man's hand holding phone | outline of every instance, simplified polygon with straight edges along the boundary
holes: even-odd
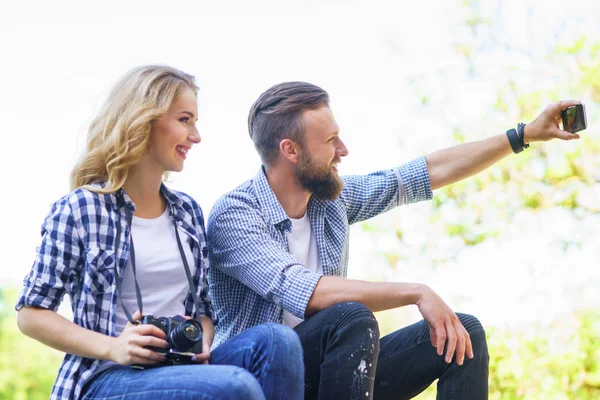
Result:
[[[565,100],[550,105],[532,122],[526,125],[524,131],[525,143],[541,141],[548,141],[556,138],[564,140],[572,140],[579,139],[580,135],[576,132],[587,127],[585,115],[580,112],[586,113],[580,101],[574,100]],[[569,120],[567,120],[567,127],[565,127],[563,120],[563,114],[570,113],[573,123],[577,119],[577,131],[569,131],[560,129],[560,123],[563,122],[563,128],[569,128],[573,129],[573,124],[569,125]]]

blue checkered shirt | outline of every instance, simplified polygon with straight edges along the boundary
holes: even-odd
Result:
[[[56,311],[65,293],[70,295],[73,314],[73,322],[80,326],[106,335],[115,336],[117,292],[114,276],[116,223],[121,223],[120,249],[118,253],[119,273],[121,279],[129,256],[129,246],[130,228],[127,221],[135,209],[135,205],[123,190],[107,195],[99,194],[80,188],[55,202],[42,227],[42,242],[37,251],[37,256],[30,272],[24,279],[24,287],[16,306],[17,311],[26,305]],[[210,317],[217,323],[208,291],[206,270],[209,268],[202,211],[196,202],[186,194],[169,190],[162,184],[161,190],[180,229],[190,237],[189,241],[195,262],[194,282],[198,287],[201,310],[196,314]],[[51,395],[52,399],[78,399],[83,385],[100,365],[102,361],[85,358],[67,353],[57,375]],[[186,315],[193,315],[193,300],[190,293],[185,303]]]
[[[284,309],[297,317],[303,318],[307,304],[321,275],[308,271],[288,250],[287,235],[291,230],[292,223],[272,191],[262,167],[256,176],[225,195],[216,202],[210,214],[207,228],[209,253],[212,267],[209,271],[208,279],[213,300],[220,321],[215,330],[214,348],[247,328],[266,322],[282,322]],[[349,225],[368,219],[399,205],[430,199],[432,195],[425,159],[421,157],[397,168],[361,176],[345,176],[343,189],[339,198],[333,201],[324,201],[312,197],[308,204],[307,212],[316,241],[324,275],[346,276],[348,261]]]

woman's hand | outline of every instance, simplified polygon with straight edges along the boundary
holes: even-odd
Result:
[[[211,320],[206,317],[201,317],[200,320],[202,327],[203,331],[202,348],[202,353],[196,354],[192,359],[194,362],[208,365],[210,357],[210,348],[211,348],[214,335],[214,327]],[[184,316],[182,317],[188,320],[192,318],[189,316]]]
[[[203,336],[202,353],[198,354],[196,354],[192,359],[192,361],[199,363],[205,364],[209,365],[210,355],[210,350],[211,344],[208,343],[207,339]]]
[[[122,365],[143,364],[157,364],[164,361],[164,356],[145,347],[150,346],[160,348],[167,348],[166,336],[163,331],[159,328],[153,325],[146,324],[142,325],[135,325],[128,323],[121,334],[117,337],[113,339],[109,352],[109,359]],[[136,322],[142,317],[138,310],[132,317]]]

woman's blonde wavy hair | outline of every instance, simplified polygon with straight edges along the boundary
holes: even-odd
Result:
[[[152,123],[167,112],[173,101],[186,87],[197,93],[194,77],[169,66],[149,65],[135,68],[126,73],[114,86],[99,113],[90,126],[87,137],[86,151],[75,166],[71,174],[71,190],[81,187],[100,193],[114,193],[122,187],[126,180],[130,168],[139,162],[145,151],[149,140]],[[90,186],[92,183],[106,182],[104,188]]]

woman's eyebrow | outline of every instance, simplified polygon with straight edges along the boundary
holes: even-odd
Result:
[[[185,114],[189,115],[192,119],[195,118],[195,114],[189,111],[181,111],[180,114]]]

